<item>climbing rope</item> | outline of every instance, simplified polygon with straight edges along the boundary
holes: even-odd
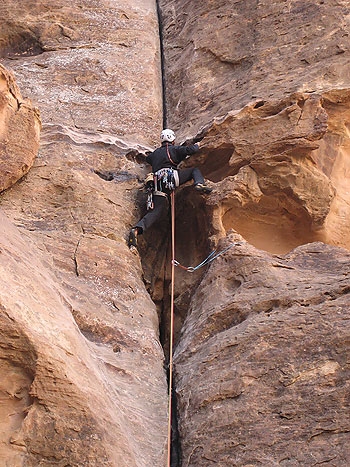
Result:
[[[168,412],[168,464],[167,462],[168,467],[171,467],[171,439],[172,417],[172,392],[173,370],[173,345],[174,323],[174,305],[175,261],[175,193],[173,190],[170,195],[171,199],[171,247],[172,251],[171,272],[171,295],[170,318],[170,325],[169,348],[169,379]]]
[[[174,266],[179,267],[191,273],[197,270],[213,261],[221,255],[228,251],[228,250],[234,246],[237,246],[243,243],[241,242],[234,242],[227,247],[220,251],[216,250],[212,251],[201,263],[194,267],[191,266],[187,267],[182,265],[177,261],[173,259],[172,262]]]
[[[235,242],[220,251],[216,250],[212,251],[201,263],[194,267],[185,267],[175,260],[175,191],[173,190],[170,195],[171,203],[171,280],[171,292],[170,315],[169,351],[169,378],[168,385],[169,383],[168,402],[168,431],[167,435],[168,439],[167,448],[167,466],[171,467],[171,452],[172,430],[172,397],[173,375],[173,350],[174,328],[174,295],[175,273],[175,266],[179,267],[189,272],[193,272],[208,264],[226,252],[235,245],[239,245],[243,242]]]

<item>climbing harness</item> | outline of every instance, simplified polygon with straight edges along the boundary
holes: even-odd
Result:
[[[187,267],[181,265],[178,261],[174,260],[173,261],[174,266],[179,267],[191,273],[197,270],[213,261],[221,255],[228,251],[228,250],[234,246],[237,246],[242,244],[242,242],[234,242],[227,247],[222,250],[218,252],[218,250],[217,249],[211,252],[201,263],[194,267],[191,266]]]
[[[145,180],[144,189],[147,195],[147,210],[152,210],[154,207],[153,196],[161,196],[166,197],[175,190],[175,188],[179,186],[179,178],[177,170],[170,168],[164,168],[154,173],[149,173]]]
[[[157,191],[168,193],[172,192],[175,188],[179,186],[179,178],[177,170],[170,168],[162,168],[155,173],[155,182]]]
[[[153,196],[166,196],[173,192],[175,188],[179,186],[179,176],[178,171],[174,168],[162,168],[156,172],[147,174],[144,184],[144,188],[147,195],[147,210],[152,210],[154,206]],[[166,145],[167,156],[172,165],[177,166],[177,165],[171,157],[168,142]],[[164,130],[169,132],[174,133],[171,130]]]

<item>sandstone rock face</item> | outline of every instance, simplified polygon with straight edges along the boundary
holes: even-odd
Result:
[[[349,338],[348,311],[350,283],[349,256],[343,250],[315,243],[299,247],[283,257],[271,256],[255,249],[242,242],[212,264],[194,295],[175,358],[176,365],[183,461],[183,466],[236,465],[309,465],[320,464],[346,466],[350,455],[348,446],[349,434]],[[238,239],[231,235],[231,242]]]
[[[0,144],[1,148],[0,163],[0,191],[7,189],[25,175],[31,167],[38,152],[39,147],[40,127],[41,125],[38,111],[32,105],[29,99],[23,99],[14,79],[13,75],[0,64]]]
[[[45,127],[57,134],[76,131],[74,140],[87,137],[92,132],[91,140],[114,144],[121,138],[125,144],[141,143],[148,145],[154,142],[161,126],[159,115],[161,111],[161,81],[159,61],[159,38],[155,2],[151,0],[143,0],[137,5],[127,0],[99,5],[94,1],[85,0],[73,5],[64,0],[46,2],[45,6],[32,1],[16,2],[5,0],[2,7],[4,23],[1,33],[1,54],[4,58],[3,62],[15,71],[17,81],[31,96],[40,109]]]
[[[295,92],[319,93],[331,89],[348,87],[349,42],[348,38],[349,18],[349,8],[347,0],[334,3],[292,0],[284,2],[273,2],[269,0],[248,0],[244,2],[215,0],[198,4],[184,0],[174,2],[160,1],[162,10],[167,89],[168,124],[180,129],[184,136],[193,135],[203,124],[234,109],[238,110],[251,101],[282,99]]]
[[[1,333],[4,337],[1,354],[1,384],[2,413],[0,459],[12,467],[45,465],[134,466],[164,466],[167,426],[167,391],[157,311],[144,286],[139,258],[130,253],[124,240],[137,213],[136,198],[145,169],[135,161],[136,152],[152,147],[162,127],[162,92],[158,26],[155,2],[93,2],[84,0],[80,2],[2,2],[1,52],[3,64],[14,73],[23,95],[28,95],[40,109],[43,126],[38,157],[28,175],[14,187],[1,195],[1,208],[9,220],[2,215],[1,256]],[[36,143],[27,130],[26,141],[28,147]],[[17,120],[18,131],[26,128],[23,122]],[[10,220],[19,230],[10,226]]]
[[[256,174],[254,188],[242,195],[242,187],[231,197],[240,198],[247,197],[255,200],[237,200],[231,204],[225,222],[226,230],[232,226],[257,247],[281,253],[307,241],[320,240],[339,246],[350,247],[348,197],[344,187],[348,185],[349,159],[349,133],[347,127],[349,104],[349,18],[350,13],[346,1],[333,4],[293,1],[278,4],[268,1],[250,2],[205,2],[197,5],[179,0],[175,5],[162,1],[164,46],[167,90],[168,122],[184,139],[197,134],[198,139],[204,137],[201,158],[205,175],[215,183],[230,175],[245,179],[248,165]],[[318,197],[323,207],[316,206]]]
[[[196,266],[214,249],[230,248],[208,266],[191,273],[176,268],[175,295],[175,390],[178,406],[178,439],[174,444],[172,466],[298,466],[325,465],[341,467],[349,465],[349,326],[347,318],[349,283],[349,74],[349,8],[346,2],[220,2],[159,1],[162,19],[167,125],[175,129],[179,140],[201,140],[201,151],[183,165],[200,167],[214,191],[206,198],[187,184],[176,193],[176,258],[183,266]],[[162,83],[156,2],[152,0],[107,2],[21,2],[5,0],[2,4],[1,61],[14,75],[22,92],[41,110],[42,126],[39,154],[27,175],[1,194],[0,377],[0,458],[10,466],[162,466],[166,464],[167,394],[164,354],[168,356],[171,254],[168,217],[140,238],[139,257],[126,247],[128,230],[145,210],[141,182],[147,170],[141,154],[155,147],[162,124]],[[23,147],[31,148],[39,125],[32,108],[20,122],[8,107],[2,130],[9,134],[10,121],[23,133]],[[11,104],[11,85],[7,83],[3,91]]]
[[[94,305],[99,308],[99,318],[90,317],[80,323],[81,318],[72,319],[82,311],[74,309],[72,300],[66,293],[67,284],[59,285],[57,279],[41,260],[36,247],[24,239],[2,214],[1,219],[1,276],[7,280],[1,281],[1,403],[2,422],[0,452],[2,461],[9,465],[150,465],[158,463],[164,441],[158,437],[166,411],[160,401],[165,400],[162,373],[162,351],[157,341],[154,324],[136,312],[133,318],[139,329],[123,331],[123,317],[118,318],[118,329],[114,331],[115,323],[107,314],[110,308],[96,299]],[[129,287],[142,288],[137,270],[129,272],[136,281],[129,281]],[[84,294],[87,300],[88,292],[78,285],[74,294]],[[152,307],[146,301],[135,306],[139,310]],[[140,440],[140,425],[147,429]],[[88,314],[89,309],[80,302],[83,311]]]
[[[199,166],[215,190],[202,206],[192,198],[200,228],[197,232],[198,246],[191,240],[197,236],[189,234],[192,259],[204,258],[213,247],[223,248],[235,240],[244,241],[217,259],[207,271],[185,280],[181,270],[177,276],[176,302],[181,321],[175,360],[182,465],[197,466],[313,465],[320,463],[340,466],[349,464],[348,437],[349,428],[347,392],[349,354],[347,313],[349,272],[347,251],[337,247],[349,248],[349,135],[347,122],[349,113],[349,8],[346,2],[244,2],[161,2],[165,61],[167,122],[182,138],[201,140],[201,152],[185,164]],[[178,254],[185,264],[195,264],[185,254],[186,248],[182,245]],[[183,296],[185,283],[190,291],[190,297]],[[178,198],[184,200],[184,191]]]

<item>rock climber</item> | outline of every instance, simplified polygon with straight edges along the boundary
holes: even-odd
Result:
[[[177,169],[178,164],[186,158],[199,150],[199,143],[186,146],[181,146],[175,145],[175,133],[170,129],[164,129],[161,133],[160,137],[161,141],[161,146],[147,156],[145,160],[152,166],[154,188],[153,195],[152,205],[146,214],[130,231],[128,244],[130,248],[137,247],[137,236],[142,234],[167,212],[169,203],[169,194],[177,187],[193,179],[195,189],[200,192],[208,194],[213,190],[205,184],[203,176],[198,168],[191,168]]]

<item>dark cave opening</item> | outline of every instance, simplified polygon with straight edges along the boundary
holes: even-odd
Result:
[[[234,147],[232,146],[217,148],[213,152],[209,152],[202,170],[204,176],[213,182],[218,182],[222,180],[228,176],[236,174],[240,167],[230,167],[230,160],[234,151]]]

